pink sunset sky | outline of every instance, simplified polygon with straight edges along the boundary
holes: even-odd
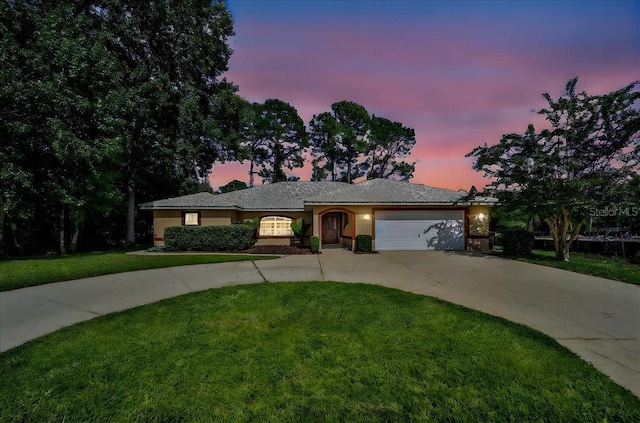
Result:
[[[452,1],[268,1],[228,0],[237,35],[229,41],[234,51],[225,77],[239,86],[239,94],[250,101],[261,102],[269,98],[278,98],[295,106],[306,125],[314,114],[329,110],[332,103],[341,100],[351,100],[363,105],[370,113],[396,121],[415,129],[417,142],[410,159],[417,161],[413,182],[456,190],[476,186],[479,190],[488,182],[472,169],[472,159],[463,157],[477,145],[497,143],[503,134],[524,131],[530,122],[540,128],[545,126],[544,119],[534,112],[546,105],[541,93],[547,92],[557,99],[569,78],[579,77],[578,90],[601,95],[640,79],[640,1],[541,1],[518,2]],[[248,182],[248,163],[215,164],[210,180],[215,190],[234,179]],[[310,166],[291,172],[303,180],[310,180]]]

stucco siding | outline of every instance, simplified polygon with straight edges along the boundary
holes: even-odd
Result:
[[[224,210],[202,210],[200,215],[201,221],[201,226],[227,225],[230,225],[232,222],[232,217],[233,212]]]
[[[288,246],[291,242],[291,238],[279,237],[273,237],[269,238],[259,238],[256,242],[255,246],[272,245],[284,245]]]
[[[154,241],[154,246],[163,246],[164,244],[163,237],[164,239],[164,232],[166,228],[174,226],[180,226],[182,223],[182,212],[179,210],[154,210],[153,215]]]

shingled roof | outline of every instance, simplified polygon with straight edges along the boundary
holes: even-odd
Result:
[[[293,211],[295,210],[300,211],[304,210],[304,205],[307,198],[329,193],[349,186],[349,184],[338,182],[280,182],[273,184],[269,184],[215,196],[217,198],[226,196],[225,201],[232,201],[246,211],[274,210]]]
[[[232,208],[239,209],[236,205],[230,204],[223,206],[214,204],[213,198],[216,197],[212,194],[207,192],[203,192],[194,194],[154,201],[146,203],[140,204],[139,208],[148,210],[159,209],[214,209],[218,208],[227,209]]]
[[[202,193],[173,198],[146,203],[140,205],[140,209],[183,209],[187,208],[198,209],[232,209],[250,211],[272,210],[277,211],[304,211],[304,199],[322,194],[326,194],[351,185],[339,182],[280,182],[275,184],[271,184],[215,195],[208,193]]]
[[[303,211],[306,205],[337,204],[391,204],[414,205],[451,205],[459,201],[463,204],[469,203],[461,200],[466,196],[466,192],[449,190],[422,185],[383,179],[375,179],[353,184],[338,182],[284,182],[269,184],[223,194],[214,195],[206,192],[161,200],[141,204],[139,208],[148,210],[161,209],[216,209],[254,211]],[[473,203],[492,203],[497,200],[488,198],[477,198]]]
[[[318,204],[408,204],[413,205],[436,204],[451,204],[460,200],[465,196],[466,192],[454,191],[422,185],[383,179],[372,179],[353,185],[349,185],[342,189],[308,198],[304,203],[309,205]]]

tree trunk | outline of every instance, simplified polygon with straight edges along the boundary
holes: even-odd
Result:
[[[73,253],[76,251],[77,247],[77,242],[79,231],[77,223],[74,227],[71,238],[71,240],[69,248],[70,252]]]
[[[249,179],[249,187],[253,187],[254,185],[254,161],[252,158],[250,162]]]
[[[79,219],[78,212],[71,211],[70,216],[71,230],[72,230],[70,242],[69,246],[69,250],[72,254],[77,250],[77,241],[79,233]]]
[[[127,223],[126,244],[135,244],[135,181],[129,181],[127,189],[128,202],[127,207]]]
[[[556,258],[563,261],[569,261],[571,244],[578,234],[583,222],[577,223],[570,233],[571,225],[571,219],[569,211],[565,209],[561,213],[555,214],[545,219],[550,228],[554,243]]]
[[[67,252],[65,246],[65,218],[64,207],[63,207],[60,213],[59,220],[59,249],[61,254],[66,254]]]
[[[19,253],[23,253],[23,249],[22,246],[18,240],[18,233],[17,235],[18,229],[16,223],[10,221],[10,225],[13,242],[14,246],[21,252]]]

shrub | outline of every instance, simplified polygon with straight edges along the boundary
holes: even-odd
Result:
[[[372,236],[370,235],[357,235],[356,238],[356,251],[361,252],[371,252],[372,250]]]
[[[302,233],[303,227],[303,221],[302,217],[297,219],[293,219],[291,223],[291,229],[294,235],[299,238],[304,234]]]
[[[251,228],[253,232],[253,238],[257,239],[258,237],[260,225],[260,219],[256,217],[256,218],[249,220],[245,220],[241,222],[239,221],[233,223],[236,224],[244,225]]]
[[[312,252],[314,253],[318,253],[320,249],[320,238],[317,236],[311,236],[310,241],[310,247]]]
[[[164,238],[165,246],[173,250],[226,251],[237,251],[244,250],[253,246],[255,242],[254,235],[254,230],[251,226],[242,224],[238,225],[212,226],[184,226],[170,227],[165,229]]]
[[[302,245],[304,232],[302,231],[305,227],[304,222],[302,218],[293,219],[290,226],[293,233],[296,239],[292,239],[290,245]]]
[[[535,238],[533,233],[523,228],[507,228],[502,233],[502,240],[503,250],[505,255],[520,256],[526,256],[531,255]]]

